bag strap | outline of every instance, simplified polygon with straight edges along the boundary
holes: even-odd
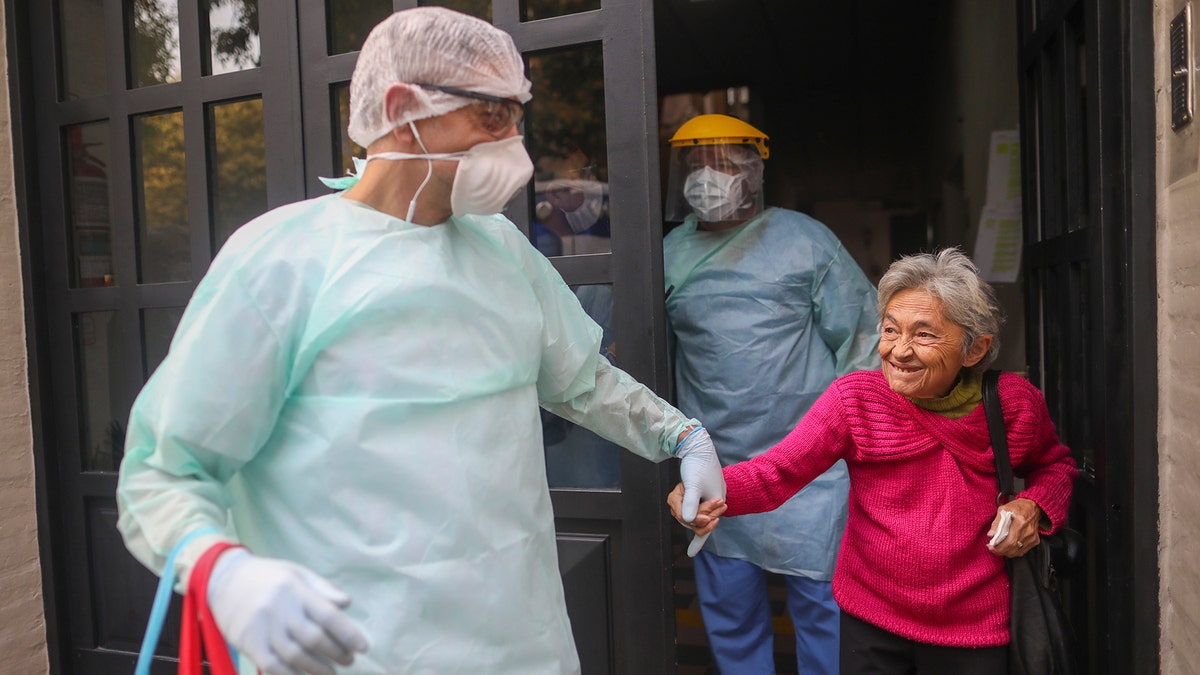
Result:
[[[179,675],[203,675],[202,660],[202,651],[207,654],[211,675],[238,675],[233,657],[210,612],[207,601],[208,582],[218,556],[227,550],[239,546],[226,542],[214,545],[205,551],[193,568],[184,600],[180,640]]]
[[[152,662],[169,608],[175,577],[175,561],[181,550],[198,537],[211,534],[220,535],[221,531],[211,527],[205,527],[194,531],[183,537],[173,548],[167,557],[154,600],[135,669],[135,675],[149,675]]]
[[[996,465],[999,492],[997,498],[998,504],[1011,500],[1015,496],[1013,475],[1006,436],[1006,432],[999,392],[1000,370],[989,370],[984,374],[982,391],[984,407]]]

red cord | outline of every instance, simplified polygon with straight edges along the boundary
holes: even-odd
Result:
[[[203,675],[202,649],[209,661],[210,675],[237,675],[228,647],[212,616],[207,603],[207,589],[212,570],[219,555],[229,549],[241,547],[225,541],[214,545],[204,552],[192,570],[184,600],[179,653],[179,675]]]

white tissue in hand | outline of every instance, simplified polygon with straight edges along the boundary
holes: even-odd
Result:
[[[1013,513],[1007,510],[1002,510],[1000,513],[1000,520],[988,546],[996,546],[1007,537],[1012,519]]]

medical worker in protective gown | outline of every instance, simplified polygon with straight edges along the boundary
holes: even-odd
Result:
[[[708,422],[723,464],[739,463],[768,450],[788,433],[835,377],[857,370],[878,368],[876,290],[833,233],[821,223],[799,212],[763,206],[763,160],[768,157],[768,137],[753,126],[730,116],[709,114],[689,119],[670,140],[671,159],[665,215],[668,221],[683,221],[664,239],[666,303],[674,349],[678,404]],[[697,595],[715,663],[722,674],[774,673],[772,612],[768,603],[766,571],[785,575],[788,608],[795,630],[799,673],[837,673],[840,615],[832,594],[831,576],[846,519],[849,483],[845,463],[840,461],[784,505],[772,512],[723,520],[694,561]]]
[[[173,550],[181,584],[203,552],[229,541],[242,544],[217,556],[206,594],[217,625],[239,655],[241,673],[575,673],[580,669],[565,608],[542,447],[538,404],[654,461],[679,455],[688,490],[711,496],[723,493],[719,464],[705,430],[602,358],[600,331],[559,276],[512,223],[496,214],[533,169],[516,128],[531,87],[511,38],[488,23],[445,9],[430,7],[396,12],[373,30],[361,50],[351,84],[350,137],[369,151],[365,168],[349,190],[275,209],[238,230],[219,253],[188,306],[168,355],[133,405],[118,491],[121,531],[132,554],[159,574]]]

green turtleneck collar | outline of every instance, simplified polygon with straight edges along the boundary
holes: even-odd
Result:
[[[905,397],[917,406],[951,419],[959,419],[971,413],[982,400],[982,374],[969,372],[964,374],[946,397],[927,399],[911,398]]]

